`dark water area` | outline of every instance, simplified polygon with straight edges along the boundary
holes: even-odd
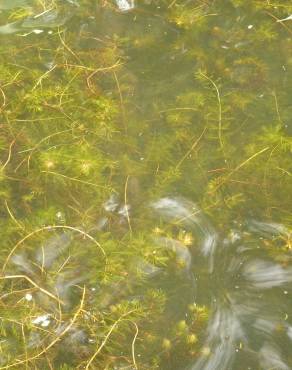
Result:
[[[199,370],[292,370],[292,233],[292,123],[292,6],[290,1],[217,0],[0,0],[0,226],[0,369]]]

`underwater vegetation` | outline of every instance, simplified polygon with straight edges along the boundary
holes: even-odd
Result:
[[[0,369],[120,369],[205,370],[291,368],[292,310],[290,299],[292,280],[291,254],[292,204],[291,190],[292,162],[292,56],[292,6],[290,1],[222,0],[143,0],[139,1],[121,0],[1,0],[0,5],[0,204],[1,243],[0,252]]]

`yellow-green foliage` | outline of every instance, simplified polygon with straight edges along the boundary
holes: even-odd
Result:
[[[128,368],[169,370],[187,365],[201,350],[210,309],[186,295],[177,303],[182,291],[190,291],[192,284],[184,274],[185,264],[173,252],[158,246],[153,237],[162,235],[178,240],[188,249],[197,242],[192,234],[172,225],[166,226],[152,216],[148,206],[150,201],[169,194],[181,195],[196,201],[218,227],[227,228],[234,219],[243,219],[247,213],[260,214],[262,218],[276,219],[291,229],[291,162],[291,79],[291,22],[277,22],[292,13],[291,1],[137,1],[137,9],[124,14],[119,12],[114,1],[31,1],[30,7],[7,4],[0,6],[0,27],[13,22],[20,29],[10,34],[0,28],[0,143],[1,265],[5,267],[1,279],[7,271],[17,277],[2,281],[0,335],[10,340],[0,342],[1,356],[0,367],[68,370],[85,368],[100,369]],[[47,243],[51,236],[64,235],[63,226],[73,239],[66,252],[62,251],[63,244],[56,244],[60,252],[49,269],[34,260],[36,251]],[[291,248],[291,237],[285,235],[274,241],[266,240],[262,243],[272,257],[286,261],[285,255]],[[39,288],[55,293],[55,287],[64,272],[67,279],[74,282],[67,306]],[[37,316],[51,314],[50,330],[31,324]],[[111,196],[117,196],[117,209],[111,213],[104,206]],[[132,206],[131,212],[118,213],[126,202]],[[19,254],[21,258],[17,268],[12,256]]]

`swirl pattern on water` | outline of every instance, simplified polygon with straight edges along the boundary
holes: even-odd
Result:
[[[189,366],[190,370],[242,369],[242,363],[247,364],[246,369],[274,369],[283,370],[291,368],[292,364],[289,355],[289,348],[291,344],[292,330],[289,324],[289,314],[291,307],[289,300],[289,290],[292,280],[292,268],[277,262],[270,256],[260,242],[285,236],[290,237],[289,231],[281,225],[273,223],[266,223],[253,220],[243,225],[238,225],[238,230],[232,230],[227,238],[220,240],[214,228],[196,205],[191,202],[181,198],[163,198],[151,205],[160,216],[172,222],[180,224],[198,234],[200,239],[199,252],[193,247],[193,262],[192,267],[197,283],[198,300],[209,298],[209,304],[213,307],[206,334],[204,346],[201,354],[197,360]],[[209,268],[205,269],[206,264]]]
[[[249,220],[243,225],[236,223],[227,236],[222,237],[223,232],[217,231],[208,218],[194,203],[181,197],[164,197],[150,204],[150,217],[154,223],[179,230],[193,235],[195,240],[188,240],[187,246],[173,234],[169,235],[152,234],[154,243],[161,248],[174,254],[181,264],[177,277],[137,256],[132,262],[145,276],[145,290],[150,280],[155,281],[155,286],[163,286],[167,280],[176,293],[169,301],[170,313],[166,321],[172,317],[182,318],[188,304],[196,303],[210,307],[210,315],[201,350],[193,362],[187,366],[187,370],[213,370],[242,369],[242,363],[250,370],[263,369],[290,369],[292,365],[289,353],[292,337],[292,327],[289,316],[291,305],[289,297],[292,278],[292,269],[288,264],[290,258],[289,249],[276,260],[271,253],[274,248],[283,247],[276,244],[290,239],[291,233],[280,224]],[[36,266],[49,271],[60,256],[66,254],[74,241],[73,232],[64,232],[51,237],[31,255],[22,252],[14,254],[11,259],[13,272],[25,273],[38,281],[40,272]],[[68,310],[74,303],[74,287],[81,282],[89,285],[89,274],[81,269],[77,272],[66,272],[59,274],[52,288],[65,303]],[[127,290],[126,285],[135,287],[135,275],[130,275],[119,283],[102,288],[100,306],[101,310],[108,307],[122,297],[131,301],[137,292]],[[116,196],[104,204],[106,215],[91,230],[102,230],[109,225],[110,215],[114,213],[117,217],[118,227],[127,226],[127,218],[134,209],[128,204],[121,204]],[[86,342],[87,334],[77,327],[72,329],[68,339],[74,337],[76,344]],[[51,300],[46,303],[45,295],[40,292],[35,294],[36,302],[54,312],[55,306]],[[53,319],[51,315],[41,315],[32,322],[43,327],[50,326]],[[33,347],[41,345],[43,339],[32,333],[29,339],[29,345]],[[185,363],[180,368],[185,369]]]

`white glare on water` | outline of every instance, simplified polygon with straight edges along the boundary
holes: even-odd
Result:
[[[290,231],[278,223],[252,220],[243,225],[236,223],[235,227],[219,234],[209,219],[195,203],[181,197],[164,197],[150,204],[151,216],[158,225],[164,225],[178,231],[178,236],[174,233],[166,234],[154,232],[152,239],[157,249],[170,251],[178,263],[179,269],[178,277],[198,291],[198,299],[209,297],[210,313],[208,324],[203,341],[203,349],[187,370],[223,370],[236,368],[236,362],[240,355],[245,354],[247,361],[251,360],[252,366],[245,367],[254,370],[253,364],[257,364],[263,369],[290,370],[282,349],[274,339],[282,334],[291,345],[292,337],[292,327],[289,321],[289,294],[292,281],[292,269],[272,259],[260,245],[259,241],[290,237]],[[37,266],[49,271],[54,267],[59,259],[67,263],[66,257],[70,250],[70,244],[74,241],[72,233],[65,232],[54,235],[40,245],[31,256],[24,250],[12,256],[11,261],[16,271],[32,276],[37,282],[40,271]],[[130,289],[135,285],[135,273],[142,274],[145,278],[145,284],[155,281],[158,285],[167,274],[167,267],[158,265],[137,255],[128,263],[128,273],[126,279],[103,288],[98,286],[90,291],[102,295],[100,308],[106,308],[121,297],[128,297]],[[85,284],[89,276],[76,270],[67,270],[62,267],[51,288],[68,308],[72,303],[71,295],[78,285]],[[124,218],[135,210],[130,201],[128,205],[120,201],[114,194],[102,206],[108,217],[102,216],[91,229],[99,231],[107,225],[112,214],[120,225]],[[47,314],[40,315],[31,322],[40,327],[53,327],[53,319]],[[86,334],[76,328],[67,344],[85,342]],[[23,299],[44,305],[46,296],[39,292],[33,296],[28,292]],[[30,338],[30,346],[37,345],[42,340],[33,332]],[[187,245],[178,237],[189,233],[192,237]],[[56,327],[56,332],[61,330],[65,322]]]
[[[117,5],[120,11],[125,12],[130,10],[134,8],[135,7],[134,0],[116,0]]]
[[[236,230],[231,230],[219,240],[218,235],[208,219],[195,204],[186,199],[166,197],[152,203],[151,206],[163,221],[183,227],[192,233],[197,244],[196,248],[187,248],[178,241],[170,238],[156,238],[159,243],[172,250],[185,261],[185,266],[198,277],[198,292],[204,297],[208,291],[211,297],[212,308],[208,326],[201,354],[187,370],[220,370],[233,369],[240,353],[244,353],[251,362],[259,364],[262,369],[272,369],[285,370],[290,368],[277,345],[273,340],[280,327],[283,327],[283,335],[288,339],[292,339],[292,329],[285,321],[288,316],[289,308],[286,303],[282,301],[275,305],[271,300],[274,294],[281,294],[285,296],[289,293],[288,287],[292,282],[292,269],[273,261],[257,243],[249,243],[249,237],[253,234],[252,240],[258,240],[291,237],[290,231],[280,224],[273,222],[264,222],[253,220],[247,222],[245,226],[239,225]],[[205,258],[206,265],[210,267],[207,270],[195,263],[198,253]],[[200,270],[208,274],[203,282],[207,286],[200,287]]]

